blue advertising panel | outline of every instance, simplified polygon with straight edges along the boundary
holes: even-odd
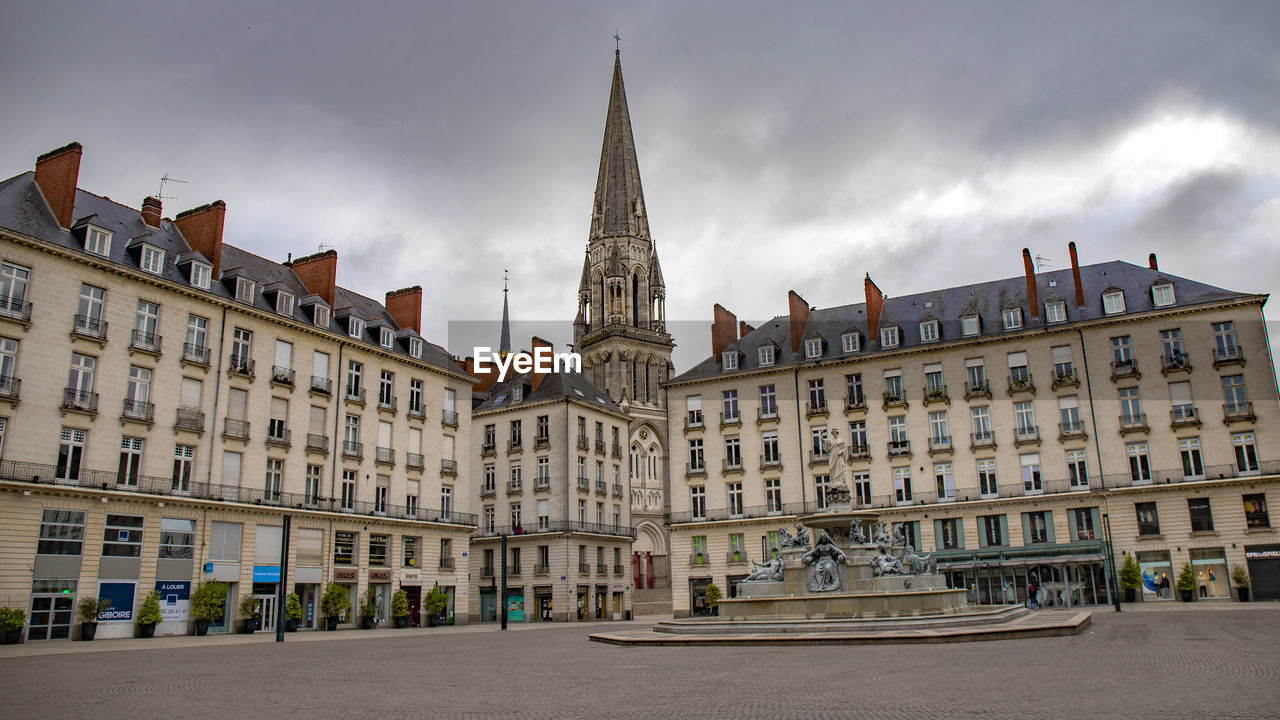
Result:
[[[189,604],[191,583],[187,581],[157,581],[154,588],[160,595],[162,622],[176,621],[185,623],[189,618]]]
[[[264,565],[255,565],[253,569],[253,582],[258,583],[272,583],[280,581],[280,567],[276,565],[262,566]]]
[[[110,600],[110,607],[98,615],[98,622],[131,622],[133,618],[134,599],[136,588],[136,581],[100,581],[99,585],[98,598]]]

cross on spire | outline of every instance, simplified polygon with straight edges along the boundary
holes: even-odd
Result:
[[[615,33],[612,37],[615,39],[616,43],[615,53],[620,55],[620,44],[621,38],[618,30],[615,28]]]

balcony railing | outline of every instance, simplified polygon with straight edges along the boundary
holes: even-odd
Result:
[[[456,427],[458,426],[458,414],[455,410],[442,409],[442,424],[447,426]]]
[[[346,388],[345,401],[363,404],[366,402],[367,393],[365,387],[349,387]]]
[[[156,334],[134,329],[131,334],[131,348],[145,352],[157,355],[161,354],[162,337]]]
[[[415,402],[413,397],[411,394],[410,402],[407,410],[407,414],[410,419],[425,419],[425,408],[420,401]]]
[[[75,388],[65,388],[62,409],[66,410],[89,413],[96,413],[97,411],[99,397],[97,393],[82,391]]]
[[[1252,401],[1241,403],[1236,403],[1224,404],[1224,422],[1228,423],[1245,421],[1250,422],[1255,422],[1256,420]]]
[[[806,417],[810,417],[827,414],[827,404],[825,399],[814,402],[806,402]]]
[[[589,450],[590,446],[587,436],[583,435],[579,435],[577,438],[577,448],[584,451]]]
[[[549,436],[543,435],[545,436],[535,436],[534,443],[535,449],[543,449],[549,447]]]
[[[864,395],[858,394],[857,396],[847,397],[845,399],[845,409],[847,412],[858,411],[866,411],[866,399]]]
[[[858,445],[850,445],[849,448],[850,458],[853,460],[865,460],[870,459],[871,454],[869,446],[865,444]]]
[[[114,490],[121,486],[126,487],[130,492],[162,496],[172,496],[220,502],[265,505],[330,512],[337,512],[429,522],[439,522],[475,527],[477,517],[473,514],[422,508],[414,508],[350,500],[344,505],[340,498],[318,498],[299,493],[282,493],[268,492],[264,489],[194,482],[179,483],[169,476],[130,475],[125,478],[115,471],[105,471],[82,468],[72,477],[60,477],[56,466],[7,460],[0,462],[0,481],[76,486],[98,490]]]
[[[441,459],[441,474],[444,475],[457,476],[457,465],[456,460],[448,459]]]
[[[988,430],[971,433],[971,449],[990,447],[996,447],[996,442],[994,432]]]
[[[518,494],[522,493],[522,481],[516,480],[518,481],[509,481],[506,485],[506,490],[507,494]]]
[[[594,444],[595,452],[598,454],[607,454],[608,449],[606,444],[601,438],[597,438]]]
[[[1124,360],[1113,360],[1111,363],[1111,377],[1113,381],[1122,378],[1132,377],[1137,378],[1141,377],[1136,358],[1131,358]]]
[[[701,462],[697,463],[690,463],[686,463],[686,475],[693,476],[705,476],[707,471],[706,470],[705,463]]]
[[[1084,438],[1086,434],[1082,421],[1076,420],[1077,421],[1059,422],[1059,439],[1080,438]]]
[[[822,451],[815,451],[811,449],[808,452],[808,464],[811,466],[818,464],[827,464],[830,460],[829,454]]]
[[[1038,443],[1040,439],[1038,426],[1022,426],[1014,428],[1014,437],[1015,445],[1034,443]]]
[[[1177,352],[1172,355],[1162,355],[1162,373],[1167,375],[1172,372],[1182,371],[1191,372],[1192,366],[1186,353],[1181,352]]]
[[[72,332],[73,334],[78,335],[96,340],[105,340],[107,335],[108,323],[100,319],[89,316],[79,315],[75,315]]]
[[[1032,375],[1028,373],[1025,377],[1017,376],[1010,374],[1007,379],[1008,385],[1008,394],[1013,395],[1025,392],[1035,394],[1035,388]]]
[[[425,468],[424,460],[424,456],[419,453],[408,452],[406,455],[406,468],[421,470]]]
[[[154,406],[152,403],[126,399],[123,400],[122,417],[126,419],[147,423],[152,423],[154,419]]]
[[[492,528],[482,528],[472,534],[472,538],[497,537],[504,535],[525,535],[551,533],[581,533],[635,538],[635,530],[629,526],[581,522],[553,521],[547,523],[545,527],[503,526],[496,526]]]
[[[482,456],[490,456],[496,453],[496,441],[484,441],[481,446],[481,452]]]
[[[595,492],[599,494],[608,494],[608,484],[604,481],[596,481],[595,486]]]
[[[748,560],[746,552],[741,550],[734,550],[726,553],[726,563],[731,564],[743,564],[748,562]]]
[[[268,433],[265,439],[266,444],[283,447],[291,447],[291,430],[281,426],[273,427],[269,424],[268,429]]]
[[[32,310],[32,304],[18,299],[8,298],[0,298],[0,317],[3,317],[25,323],[30,323]]]
[[[328,377],[311,376],[310,385],[311,392],[327,395],[332,395],[332,382]]]
[[[253,377],[254,373],[255,363],[253,359],[248,357],[236,355],[230,355],[228,370],[229,373],[237,374],[249,377]]]
[[[578,563],[578,570],[579,574],[589,574],[591,570],[591,567],[589,563]]]
[[[393,448],[381,447],[375,447],[375,462],[384,464],[395,465],[395,452]]]
[[[722,428],[727,426],[740,425],[741,423],[741,417],[739,413],[728,414],[724,412],[720,412],[720,427]]]
[[[203,433],[205,425],[205,414],[197,409],[193,408],[179,407],[176,412],[176,416],[174,425],[175,429]]]
[[[977,382],[967,381],[965,385],[965,395],[967,401],[978,397],[991,397],[990,386],[988,381],[985,379]]]
[[[486,485],[482,485],[480,492],[481,497],[493,497],[496,493],[496,487],[492,484],[488,484]]]
[[[355,441],[346,441],[344,440],[342,444],[342,455],[349,458],[360,459],[363,457],[363,444]]]
[[[896,392],[890,391],[885,391],[882,396],[883,400],[882,407],[886,409],[893,407],[906,407],[908,404],[906,397],[905,391],[900,391]]]
[[[929,449],[930,453],[945,452],[950,452],[952,448],[951,436],[937,436],[929,438]]]
[[[510,439],[507,446],[507,452],[517,452],[521,451],[522,447],[522,439],[520,438]]]
[[[622,454],[622,448],[620,443],[615,442],[611,444],[611,456],[615,458],[621,458]]]
[[[21,380],[10,376],[0,376],[0,399],[11,401],[18,401],[20,394]]]
[[[778,419],[777,406],[767,408],[763,407],[757,408],[757,422],[768,421],[774,421]]]
[[[782,467],[782,461],[780,453],[770,457],[765,455],[761,455],[760,465],[761,469],[780,468]]]
[[[293,387],[295,383],[295,370],[285,367],[273,366],[272,371],[271,382],[282,385]]]
[[[1190,405],[1181,405],[1173,407],[1170,411],[1171,427],[1201,426],[1201,421],[1198,413],[1198,409]]]
[[[535,476],[535,490],[544,490],[549,489],[550,481],[549,476]]]
[[[1132,432],[1148,432],[1149,428],[1145,412],[1132,415],[1123,415],[1119,416],[1120,431],[1123,433]]]
[[[709,555],[706,553],[694,553],[690,555],[689,566],[700,566],[709,564]]]
[[[614,497],[622,497],[623,493],[623,487],[621,483],[612,483],[612,493]]]
[[[329,438],[322,434],[308,433],[306,437],[306,450],[314,452],[328,453],[329,449]]]
[[[1215,368],[1225,365],[1232,364],[1244,364],[1244,359],[1243,350],[1241,345],[1233,345],[1225,347],[1215,347],[1213,350],[1213,363]]]
[[[1062,369],[1055,369],[1051,383],[1051,389],[1056,389],[1069,386],[1079,386],[1080,382],[1078,376],[1074,367]]]
[[[183,361],[205,366],[209,366],[211,359],[211,352],[210,348],[190,343],[183,343]]]
[[[223,436],[227,438],[246,440],[250,434],[250,423],[244,420],[225,418]]]
[[[944,403],[949,404],[949,396],[946,384],[931,388],[927,387],[923,389],[923,401],[925,405],[936,403]]]
[[[692,413],[685,416],[684,425],[685,430],[698,429],[702,429],[704,425],[703,422],[703,418],[700,412],[694,414]],[[587,449],[585,446],[581,449]]]
[[[380,394],[378,402],[378,409],[384,411],[388,411],[393,413],[397,411],[397,399],[393,396],[384,396]]]
[[[740,457],[734,459],[726,458],[722,459],[722,472],[741,472],[743,469],[743,465]]]
[[[906,456],[911,455],[911,451],[910,440],[902,440],[892,441],[892,440],[887,443],[889,457]]]

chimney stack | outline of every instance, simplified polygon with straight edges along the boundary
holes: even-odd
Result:
[[[1085,307],[1085,300],[1078,261],[1076,246],[1073,240],[1069,244],[1069,248],[1076,299],[1077,307],[1081,308]]]
[[[149,196],[144,198],[142,202],[141,215],[142,219],[146,225],[155,228],[159,228],[160,226],[162,211],[162,202],[156,197]]]
[[[1154,252],[1149,254],[1149,268],[1154,271],[1158,271],[1157,255]]]
[[[1023,256],[1028,298],[1030,309],[1030,316],[1033,318],[1039,318],[1039,308],[1036,284],[1035,279],[1035,269],[1032,257],[1028,248],[1024,248],[1022,252]]]
[[[334,294],[336,283],[337,254],[335,250],[327,251],[296,259],[287,264],[294,272],[309,292],[319,296],[332,307],[334,303]]]
[[[738,322],[736,316],[718,303],[713,306],[713,322],[711,327],[713,357],[714,356],[718,365],[721,361],[722,354],[727,347],[738,339]]]
[[[883,294],[867,273],[864,282],[865,305],[868,322],[868,328],[869,340],[879,340],[879,324],[883,306]]]
[[[548,341],[539,337],[535,336],[532,339],[532,353],[535,363],[535,370],[530,374],[531,382],[531,392],[536,391],[545,377],[545,373],[538,372],[536,364],[538,359],[538,348],[545,347],[550,353],[554,354],[554,346]]]
[[[810,309],[806,301],[794,291],[789,291],[788,296],[789,319],[792,353],[798,352],[802,342],[802,337],[809,318]]]
[[[410,328],[421,334],[420,322],[423,290],[420,286],[415,286],[386,293],[385,307],[400,328]]]
[[[39,156],[36,161],[35,172],[35,180],[40,190],[51,209],[60,227],[69,229],[73,221],[74,205],[82,147],[78,142],[73,142],[65,146]]]
[[[739,321],[739,338],[745,337],[745,336],[754,331],[755,328],[744,321]]]
[[[202,254],[212,265],[212,276],[214,281],[220,280],[220,260],[226,205],[221,199],[215,202],[182,212],[175,218],[174,223],[193,250]]]

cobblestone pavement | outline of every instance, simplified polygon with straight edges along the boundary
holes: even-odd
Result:
[[[940,645],[783,647],[621,648],[590,642],[585,637],[601,625],[522,626],[504,634],[492,626],[369,634],[354,631],[279,645],[258,637],[195,645],[178,638],[106,649],[111,641],[92,643],[94,651],[0,657],[0,718],[122,717],[497,718],[835,718],[1040,717],[1245,718],[1280,716],[1280,606],[1243,609],[1113,613],[1099,607],[1092,625],[1079,636]]]

